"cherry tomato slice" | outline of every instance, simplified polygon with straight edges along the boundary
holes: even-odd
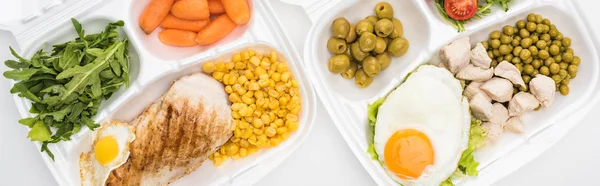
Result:
[[[445,0],[444,3],[444,8],[446,12],[452,19],[457,20],[466,20],[474,16],[478,9],[478,0]]]

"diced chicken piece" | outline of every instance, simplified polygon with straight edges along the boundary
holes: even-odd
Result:
[[[492,114],[489,120],[490,123],[498,124],[502,126],[505,124],[509,117],[508,112],[508,110],[500,103],[494,103],[492,109]]]
[[[480,88],[483,91],[490,97],[494,100],[500,102],[506,102],[511,100],[513,92],[513,84],[508,80],[502,78],[494,77],[481,85]]]
[[[520,71],[512,64],[506,61],[503,61],[496,66],[494,74],[497,76],[499,76],[509,80],[514,84],[519,85],[522,87],[525,87],[525,84],[522,78]]]
[[[474,81],[467,85],[463,94],[470,100],[471,99],[477,94],[479,93],[483,94],[485,98],[491,102],[492,100],[487,94],[480,89],[481,84],[484,84],[481,82],[476,82]]]
[[[497,124],[489,122],[484,122],[482,125],[483,128],[487,130],[487,132],[486,141],[488,145],[492,145],[496,143],[496,142],[500,137],[500,136],[504,131],[503,127],[499,124]]]
[[[456,78],[464,80],[470,80],[472,81],[483,82],[488,80],[491,79],[494,74],[494,72],[493,68],[485,69],[478,67],[475,66],[471,64],[468,64],[467,66],[462,69],[456,74]]]
[[[443,64],[452,74],[456,74],[459,70],[465,67],[469,63],[470,59],[470,48],[471,50],[470,44],[469,37],[464,37],[458,39],[443,47],[440,52],[440,59]]]
[[[470,108],[472,113],[474,117],[483,121],[489,121],[492,115],[493,109],[493,107],[490,101],[489,102],[481,92],[473,97],[469,103]]]
[[[472,64],[478,67],[485,69],[489,69],[491,64],[492,59],[489,57],[487,52],[485,48],[481,43],[477,43],[475,47],[471,50],[470,56],[470,60]]]
[[[512,132],[517,133],[523,133],[524,131],[524,126],[521,120],[520,121],[520,117],[512,117],[506,122],[505,127],[505,129]]]
[[[553,102],[555,97],[556,87],[554,80],[549,77],[544,75],[538,74],[530,81],[529,86],[531,92],[541,104],[543,106],[547,108],[551,106]]]
[[[539,102],[536,98],[536,97],[529,93],[525,92],[518,92],[520,93],[515,94],[512,99],[509,103],[509,108],[508,108],[510,117],[511,116],[521,116],[521,115],[538,107],[540,103]]]

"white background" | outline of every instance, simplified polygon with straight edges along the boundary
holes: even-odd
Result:
[[[376,185],[356,159],[337,130],[320,102],[314,127],[305,142],[280,165],[255,185],[263,186],[292,185]],[[575,127],[558,143],[536,159],[493,185],[497,186],[520,185],[598,185],[598,180],[600,164],[600,121],[600,105],[596,105],[590,113],[580,124]],[[37,149],[26,137],[26,129],[17,123],[19,116],[9,91],[10,87],[8,80],[0,77],[0,175],[1,185],[57,185],[40,157]],[[292,37],[301,54],[305,36],[310,26],[306,23],[293,21],[299,15],[292,13],[299,10],[280,6],[274,2],[274,8],[280,17],[289,36]],[[600,2],[589,0],[578,0],[585,14],[592,23],[600,16],[598,9]],[[8,7],[0,8],[0,23],[11,16]],[[600,39],[600,24],[590,25],[596,35]],[[7,52],[7,46],[0,40],[0,54]],[[0,70],[6,68],[1,65]]]

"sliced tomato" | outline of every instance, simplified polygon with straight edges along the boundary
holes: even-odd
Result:
[[[445,0],[444,3],[444,8],[446,12],[452,19],[457,20],[466,20],[474,16],[478,9],[478,0]]]

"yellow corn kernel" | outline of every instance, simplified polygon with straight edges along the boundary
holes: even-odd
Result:
[[[225,145],[219,149],[220,155],[221,153],[221,157],[223,157],[227,155],[226,150],[227,145],[231,144],[228,142],[227,141],[226,145]],[[225,159],[227,159],[226,157]]]
[[[279,138],[271,138],[270,141],[272,147],[277,146],[281,143],[281,139]]]
[[[271,79],[269,79],[269,87],[270,87],[274,88],[275,84],[275,81]]]
[[[281,127],[276,129],[277,134],[282,134],[287,133],[287,128]]]
[[[238,112],[240,115],[241,116],[243,117],[247,115],[248,109],[248,107],[242,107]]]
[[[230,85],[234,85],[236,83],[237,79],[237,77],[232,75],[233,76],[229,76],[231,77],[229,78],[227,83]]]
[[[254,98],[254,91],[250,90],[248,90],[243,96],[251,98]]]
[[[251,49],[250,50],[249,48],[248,53],[251,57],[256,55],[256,51],[255,51]]]
[[[259,140],[261,139],[257,140],[257,142],[256,146],[260,148],[262,148],[266,147],[267,141],[265,140]]]
[[[254,128],[259,128],[263,126],[263,124],[261,120],[259,119],[254,119],[252,123]]]
[[[253,132],[252,129],[248,128],[247,128],[243,130],[242,133],[241,138],[243,139],[247,139],[251,137]]]
[[[256,81],[252,80],[249,85],[248,88],[250,90],[251,90],[255,91],[260,89],[259,85]]]
[[[276,129],[275,129],[271,127],[267,127],[264,132],[266,136],[271,137],[275,136],[276,134]]]
[[[215,72],[212,74],[212,76],[213,78],[221,82],[223,79],[224,73],[219,71]]]
[[[279,109],[281,110],[277,111],[277,116],[283,118],[287,113],[288,112],[284,109]]]
[[[231,138],[231,142],[236,143],[237,143],[242,139],[238,138]]]
[[[287,105],[289,100],[290,99],[284,96],[281,96],[279,99],[280,104],[285,105]]]
[[[203,64],[202,69],[204,73],[211,73],[215,71],[216,69],[216,65],[212,62],[207,62]]]
[[[254,134],[258,135],[262,135],[264,131],[261,129],[256,128],[254,129],[253,130]]]
[[[237,62],[241,61],[241,55],[238,53],[237,53],[232,56],[232,60],[233,62]]]
[[[221,157],[223,160],[224,161],[230,158],[229,157],[228,155],[222,155]]]
[[[288,82],[290,80],[291,76],[291,72],[287,71],[285,72],[283,72],[281,76],[281,81],[284,82]]]
[[[254,56],[250,58],[249,61],[249,62],[255,66],[259,66],[260,65],[260,61],[258,57]]]
[[[270,54],[269,59],[270,57],[271,62],[276,62],[277,60],[277,53],[274,51],[273,50]]]
[[[270,97],[274,98],[278,98],[280,96],[279,92],[272,88],[269,88],[268,93]]]
[[[274,129],[278,128],[278,127],[274,122],[270,124],[269,127],[273,128]]]
[[[242,87],[243,87],[248,90],[249,88],[249,82],[247,81],[243,83]]]
[[[214,161],[214,157],[212,153],[211,155],[208,156],[208,159],[212,161],[213,159]]]
[[[286,117],[287,121],[298,121],[297,115],[293,114],[287,114]]]
[[[233,84],[235,85],[231,85],[232,89],[233,92],[237,92],[238,89],[242,87],[242,86],[238,84]]]
[[[244,129],[248,128],[249,124],[249,123],[243,120],[239,120],[237,127],[239,129]],[[238,137],[240,137],[239,135]]]
[[[285,83],[281,82],[277,82],[275,85],[275,90],[281,93],[285,92],[286,88],[286,87]]]
[[[252,145],[256,145],[257,140],[256,137],[257,136],[252,135],[252,137],[251,135],[249,139],[248,137],[248,142]]]
[[[217,152],[213,153],[213,155],[216,159],[216,157],[220,157],[221,155],[219,151],[215,151]]]
[[[240,148],[239,153],[240,157],[246,157],[247,155],[247,149],[245,148]]]
[[[247,96],[243,96],[242,99],[243,103],[250,105],[255,103],[255,99],[251,97]]]
[[[264,114],[260,117],[261,119],[261,121],[265,124],[269,124],[271,121],[271,119],[268,115]]]
[[[242,131],[241,130],[236,128],[234,131],[234,137],[239,137],[237,138],[242,137]]]
[[[270,100],[269,103],[269,108],[271,109],[275,109],[279,108],[279,104],[278,100]]]
[[[271,103],[270,99],[265,98],[264,101],[265,99],[265,104],[261,107],[264,109],[268,109],[269,107],[270,101]]]
[[[281,79],[281,73],[275,72],[271,74],[271,80],[272,78],[275,82],[279,82]]]
[[[249,80],[253,80],[255,76],[254,75],[251,70],[245,70],[244,72],[244,76]]]
[[[261,74],[259,77],[259,79],[264,80],[268,80],[269,76],[268,74]]]
[[[287,140],[291,135],[291,133],[285,133],[281,135],[281,136],[283,140]]]
[[[265,95],[263,91],[259,89],[260,90],[257,90],[254,92],[254,96],[256,99],[265,98]]]
[[[239,95],[237,93],[233,93],[229,95],[229,100],[233,103],[237,103],[241,101]]]
[[[292,97],[289,103],[287,104],[298,105],[299,105],[301,101],[300,98],[301,97],[296,96],[292,96]]]
[[[294,79],[290,82],[292,82],[292,86],[295,88],[298,88],[299,86],[299,82],[295,79]]]
[[[225,71],[225,63],[221,61],[220,61],[216,63],[215,67],[215,71],[219,71],[221,72]]]
[[[286,121],[286,125],[289,131],[295,131],[297,130],[299,126],[297,121],[288,121],[290,120]]]
[[[235,65],[235,69],[239,70],[244,69],[246,68],[246,64],[242,62],[236,62]]]
[[[244,148],[248,148],[250,144],[248,142],[246,139],[241,139],[239,143],[240,145],[240,147]]]
[[[247,60],[251,57],[250,56],[248,51],[243,51],[242,53],[241,51],[241,56],[243,60]]]
[[[293,109],[290,110],[290,113],[293,114],[298,114],[301,108],[301,106],[300,105],[296,105]]]
[[[224,160],[220,157],[215,157],[213,161],[213,163],[215,166],[219,166],[222,165],[223,161]]]
[[[258,82],[259,86],[263,88],[268,87],[269,85],[269,81],[264,79],[260,79]]]
[[[258,148],[254,147],[250,147],[252,148],[248,148],[248,155],[258,152]]]
[[[276,116],[275,112],[269,112],[268,114],[270,118],[271,121],[275,121],[277,118],[277,114]]]
[[[232,116],[234,119],[238,119],[242,117],[238,112],[232,112]]]
[[[230,157],[234,160],[237,160],[241,158],[239,154],[236,154]]]
[[[267,71],[269,76],[270,76],[275,73],[276,73],[276,70],[273,68],[272,68]]]
[[[240,88],[235,92],[239,95],[243,95],[247,92],[245,88],[241,87],[242,88]]]
[[[286,63],[279,63],[277,66],[277,72],[279,73],[283,73],[289,70],[288,69],[288,68]]]
[[[269,70],[271,66],[271,62],[267,60],[262,60],[260,64],[261,67],[265,69]]]
[[[236,154],[238,152],[239,148],[236,144],[230,144],[232,145],[228,146],[226,150],[228,156],[229,154],[230,156]]]
[[[286,92],[289,92],[289,89],[290,87],[291,89],[292,85],[291,81],[287,81],[289,82],[284,83],[286,88],[289,88],[287,89],[286,90]]]
[[[232,126],[233,125],[231,130],[234,131],[235,129],[235,127],[236,129],[239,123],[239,120],[233,120],[232,122]]]
[[[232,87],[228,85],[228,86],[225,87],[225,91],[227,94],[231,94],[233,92]]]
[[[295,96],[299,96],[299,92],[298,88],[294,87],[289,90],[290,95]]]
[[[252,122],[254,118],[252,117],[244,117],[244,120],[249,123],[251,123]],[[251,124],[250,126],[252,126]]]
[[[257,108],[258,107],[262,107],[266,102],[264,98],[258,98],[256,101]]]
[[[231,110],[234,111],[239,111],[239,110],[241,107],[242,106],[238,103],[233,103],[231,106]]]
[[[225,65],[225,69],[230,70],[234,69],[235,65],[235,63],[230,61],[231,62],[226,62]]]
[[[239,76],[237,80],[238,84],[243,84],[247,82],[248,80],[246,76]]]
[[[255,71],[255,75],[256,77],[260,77],[261,74],[267,74],[267,71],[263,68],[259,66],[260,67],[256,67]]]

